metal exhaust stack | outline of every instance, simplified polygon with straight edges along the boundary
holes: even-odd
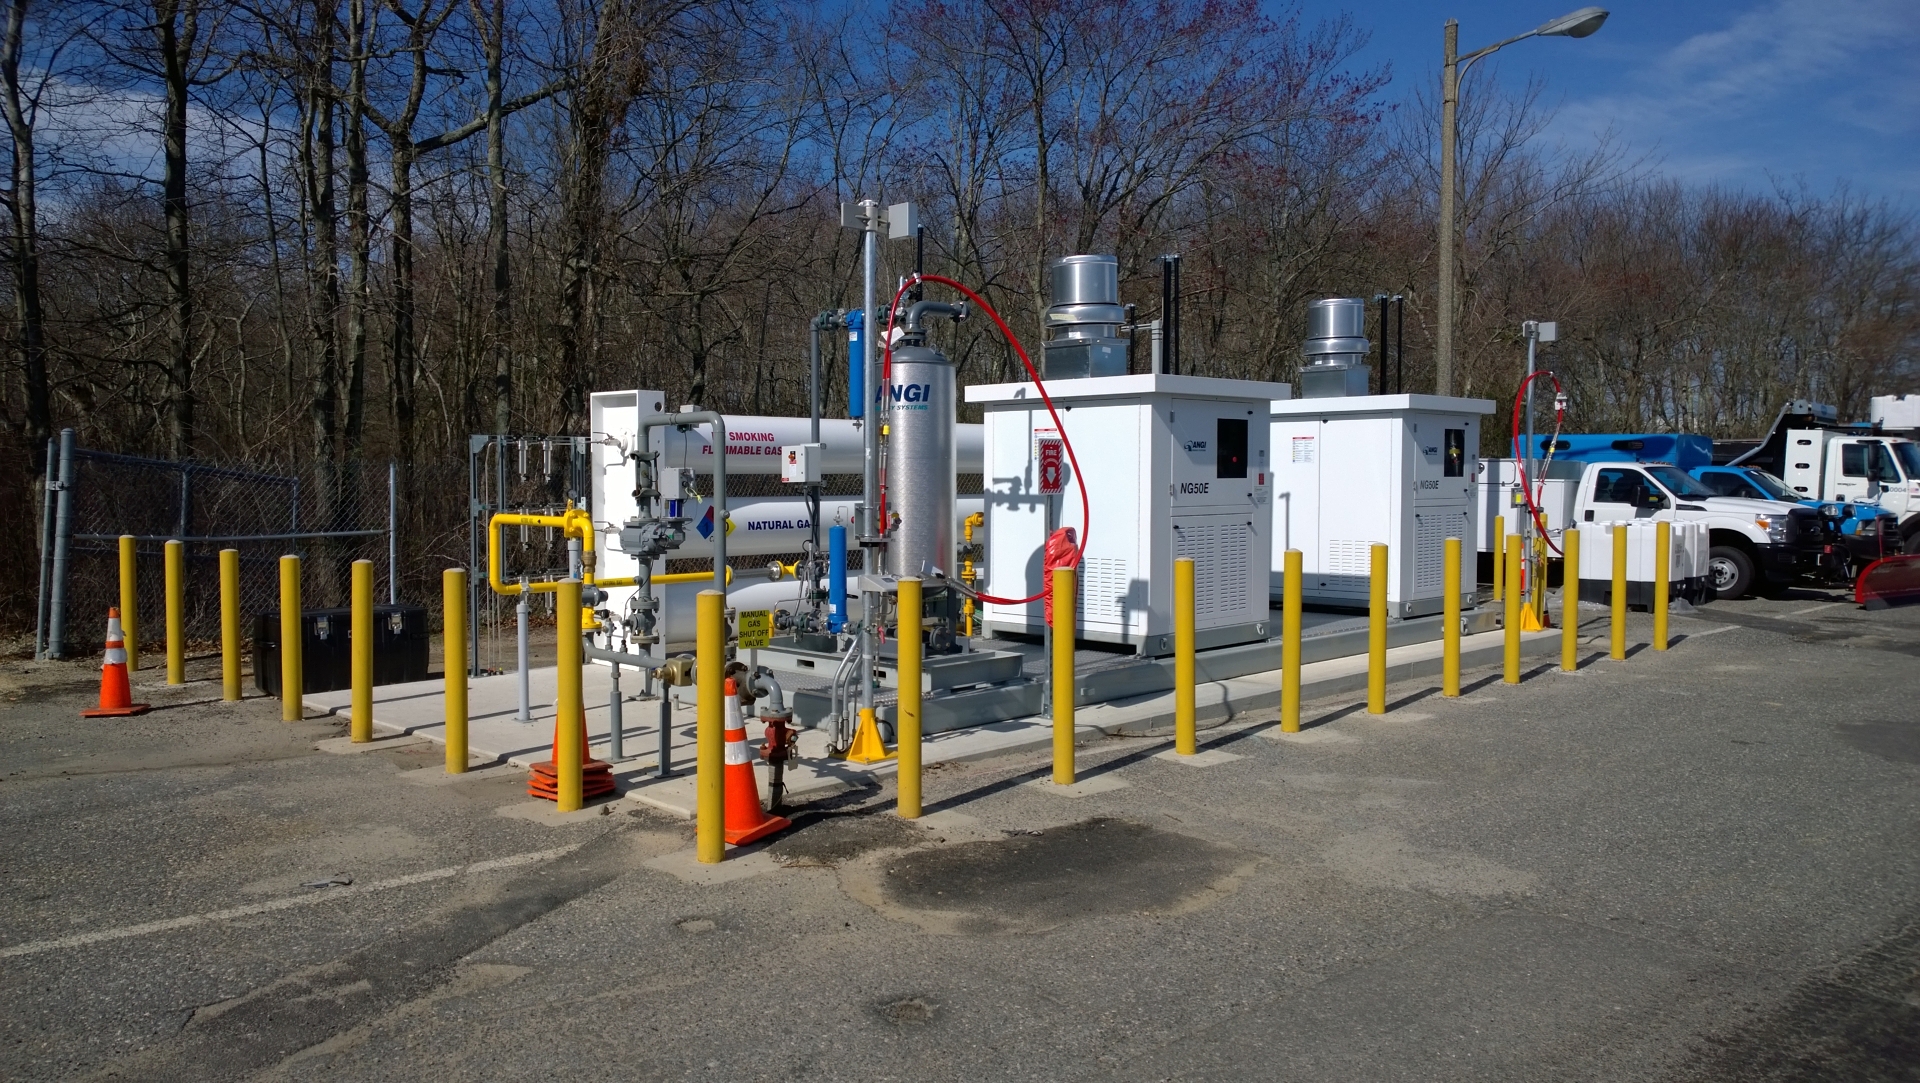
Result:
[[[1043,344],[1042,375],[1046,380],[1126,375],[1128,360],[1128,339],[1119,336],[1127,315],[1119,300],[1118,258],[1108,255],[1069,255],[1049,263],[1052,304],[1046,312],[1046,328],[1051,338]]]
[[[1301,372],[1301,398],[1365,396],[1369,393],[1371,370],[1365,362],[1371,345],[1365,334],[1366,302],[1361,298],[1329,298],[1310,302],[1308,306],[1308,335],[1301,349],[1307,363]]]

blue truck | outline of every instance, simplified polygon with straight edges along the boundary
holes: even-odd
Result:
[[[1758,467],[1706,465],[1693,467],[1687,471],[1708,488],[1720,495],[1739,498],[1789,501],[1820,510],[1823,516],[1837,521],[1840,535],[1839,544],[1846,558],[1844,564],[1831,564],[1824,566],[1850,583],[1869,564],[1882,557],[1902,552],[1899,517],[1892,511],[1876,504],[1853,502],[1825,502],[1807,499],[1787,485],[1785,481]]]

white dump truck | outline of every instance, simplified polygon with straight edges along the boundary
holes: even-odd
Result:
[[[1834,407],[1798,400],[1785,404],[1768,435],[1758,441],[1714,441],[1714,459],[1717,464],[1761,467],[1782,479],[1797,493],[1810,500],[1877,504],[1898,517],[1902,552],[1920,553],[1920,444],[1895,432],[1910,431],[1916,418],[1909,416],[1909,397],[1875,399],[1876,420],[1868,425],[1838,425]],[[1920,413],[1920,401],[1913,401],[1910,412]]]

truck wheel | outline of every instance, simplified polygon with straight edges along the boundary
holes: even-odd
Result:
[[[1717,597],[1735,599],[1747,597],[1754,583],[1755,571],[1752,559],[1744,550],[1734,546],[1712,546],[1709,553],[1708,570],[1709,579]]]

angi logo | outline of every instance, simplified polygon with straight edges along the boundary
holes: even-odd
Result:
[[[890,388],[892,401],[897,404],[929,404],[933,398],[933,390],[931,384],[894,384]]]
[[[1207,450],[1208,445],[1207,441],[1202,440],[1186,441],[1182,446],[1184,450],[1190,453],[1198,451],[1203,451]]]

